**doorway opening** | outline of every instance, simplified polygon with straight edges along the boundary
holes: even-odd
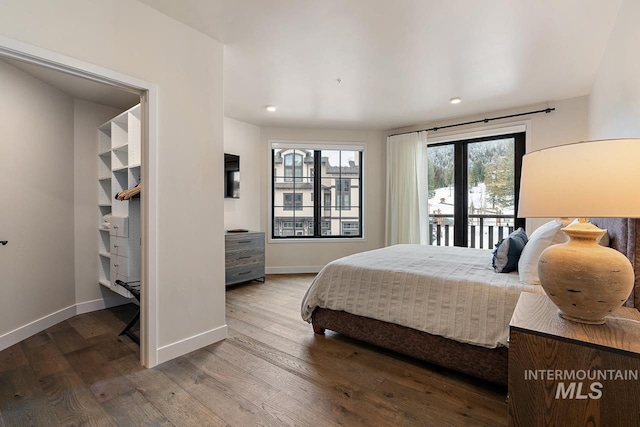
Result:
[[[147,367],[154,367],[157,363],[157,326],[156,322],[157,300],[156,229],[157,225],[155,216],[157,196],[156,188],[157,164],[157,88],[155,84],[87,63],[37,47],[0,36],[0,60],[68,94],[74,98],[98,104],[115,105],[125,105],[133,100],[140,102],[140,180],[144,183],[140,200],[140,282],[141,286],[140,299],[140,362]],[[60,320],[60,313],[56,312],[47,317]],[[26,332],[38,333],[33,328],[21,328]],[[96,128],[95,139],[86,143],[98,144]],[[76,301],[77,310],[81,310],[82,301]],[[62,315],[70,314],[68,308]],[[96,279],[95,286],[100,287]]]

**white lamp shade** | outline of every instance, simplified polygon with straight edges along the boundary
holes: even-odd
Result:
[[[640,139],[617,139],[582,142],[545,149],[526,154],[523,158],[518,215],[520,217],[610,217],[627,218],[640,217]]]

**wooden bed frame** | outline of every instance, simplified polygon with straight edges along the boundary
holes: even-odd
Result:
[[[493,349],[462,343],[406,327],[348,313],[317,307],[312,314],[313,331],[317,334],[324,334],[326,329],[387,349],[494,383],[506,386],[508,370],[508,350],[505,346]],[[591,222],[603,229],[607,229],[610,237],[610,246],[627,256],[631,262],[635,272],[635,281],[633,290],[626,304],[631,307],[640,308],[640,250],[636,253],[636,247],[640,248],[640,219],[591,218]]]

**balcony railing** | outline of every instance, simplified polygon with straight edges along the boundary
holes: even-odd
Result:
[[[513,215],[494,215],[469,214],[468,247],[472,248],[493,249],[495,244],[510,234],[513,230],[514,219]],[[454,216],[451,214],[432,214],[429,218],[429,244],[436,246],[453,246],[454,237]]]

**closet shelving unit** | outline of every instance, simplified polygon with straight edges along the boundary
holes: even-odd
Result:
[[[116,280],[131,282],[140,280],[140,199],[117,200],[115,195],[124,190],[134,187],[140,183],[141,172],[140,168],[141,148],[140,105],[137,105],[100,126],[98,130],[98,254],[99,261],[98,283],[128,298],[133,298],[132,294],[124,288],[116,284]],[[103,227],[104,217],[107,213],[112,215],[109,227]]]

